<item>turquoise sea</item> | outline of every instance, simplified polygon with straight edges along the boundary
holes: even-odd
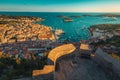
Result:
[[[54,29],[61,29],[66,33],[59,38],[62,39],[68,39],[75,42],[76,41],[82,40],[82,39],[86,40],[90,38],[91,36],[88,30],[88,29],[91,25],[98,24],[104,24],[109,23],[114,24],[119,23],[120,25],[120,17],[116,17],[118,18],[115,20],[108,20],[104,19],[104,17],[99,16],[99,17],[95,15],[105,14],[103,13],[68,13],[62,12],[64,13],[60,12],[61,13],[55,12],[0,12],[0,15],[6,15],[21,16],[34,16],[44,18],[45,20],[41,22],[37,22],[40,24],[47,25],[45,26],[50,26]],[[62,22],[64,21],[60,18],[56,16],[60,16],[58,15],[71,16],[81,16],[83,17],[81,18],[73,18],[74,21],[72,22]],[[83,16],[85,14],[89,14],[92,16]],[[120,14],[120,13],[114,13],[116,14]]]

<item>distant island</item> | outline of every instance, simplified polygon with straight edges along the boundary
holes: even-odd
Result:
[[[82,18],[82,16],[74,15],[69,17],[73,18]]]
[[[74,19],[78,18],[76,19],[81,19],[83,17],[95,17],[95,14],[94,16],[90,14],[85,14],[81,15],[71,15],[67,16],[63,15],[58,15],[57,17],[62,19],[64,23],[65,22],[73,22],[74,20]],[[98,15],[97,14],[97,16],[98,16]],[[100,15],[99,14],[99,16],[100,16]]]
[[[120,17],[120,15],[116,14],[106,13],[108,14],[104,14],[98,15],[96,16],[107,17]]]
[[[62,20],[63,18],[63,22],[73,22],[74,21],[73,18],[82,18],[82,16],[74,15],[70,16],[58,15],[57,17],[61,18]]]
[[[58,17],[64,20],[62,21],[64,22],[72,22],[73,20],[73,19],[67,16],[62,15],[58,15],[60,16],[56,16]]]

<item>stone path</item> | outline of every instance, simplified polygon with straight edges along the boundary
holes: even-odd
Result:
[[[56,80],[111,80],[110,76],[103,71],[105,70],[103,70],[96,64],[90,59],[78,58],[78,56],[76,62],[77,60],[77,66],[72,66],[71,64],[71,60],[74,60],[72,59],[66,60],[62,60],[59,64],[60,67],[58,71],[57,70],[55,77],[56,75]]]

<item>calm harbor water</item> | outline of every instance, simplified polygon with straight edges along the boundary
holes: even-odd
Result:
[[[45,20],[41,22],[37,22],[40,24],[47,25],[45,26],[50,26],[54,29],[61,29],[66,33],[59,38],[62,39],[68,39],[75,42],[76,41],[80,41],[78,40],[84,39],[86,40],[90,38],[91,36],[88,30],[88,29],[91,25],[98,24],[104,24],[109,23],[114,24],[119,23],[120,25],[120,17],[116,17],[118,18],[115,20],[110,20],[104,19],[104,18],[99,16],[98,18],[96,15],[105,14],[103,13],[57,13],[53,12],[55,13],[49,12],[0,12],[0,15],[4,14],[5,15],[21,16],[34,16],[44,18]],[[82,16],[81,18],[73,18],[73,22],[62,22],[64,21],[60,18],[56,16],[60,16],[58,15],[71,16]],[[89,14],[92,16],[83,16],[85,14]],[[120,13],[115,13],[118,14]]]

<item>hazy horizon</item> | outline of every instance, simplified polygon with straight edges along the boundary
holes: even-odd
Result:
[[[18,12],[23,13],[21,12],[25,13],[23,12],[32,13],[30,12],[35,13],[120,13],[120,12],[55,12],[45,11],[47,12],[39,11],[0,11],[1,12]]]

